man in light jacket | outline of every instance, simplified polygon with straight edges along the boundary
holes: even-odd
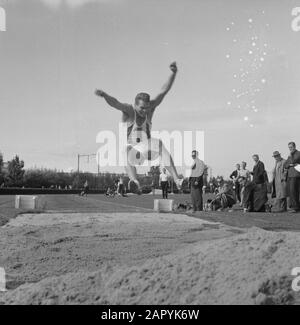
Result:
[[[203,211],[203,199],[202,194],[203,180],[203,176],[205,169],[205,165],[203,161],[198,158],[198,151],[194,150],[192,152],[192,158],[194,162],[191,168],[190,178],[189,179],[189,183],[191,191],[191,197],[193,208],[193,212],[199,211]]]
[[[241,197],[240,192],[241,192],[239,180],[241,167],[240,164],[236,164],[236,170],[231,173],[230,178],[232,179],[234,186],[235,193],[235,197],[238,203],[242,202],[241,201]]]
[[[285,167],[288,171],[288,186],[291,205],[292,210],[288,212],[294,213],[296,213],[300,212],[300,172],[296,170],[299,168],[300,162],[300,152],[296,149],[296,145],[294,142],[290,142],[288,145],[290,151],[290,155],[285,163]]]
[[[273,182],[272,180],[273,186],[272,197],[275,198],[275,212],[286,212],[287,210],[287,171],[284,167],[286,160],[282,158],[281,154],[277,151],[273,152],[273,156],[275,160],[275,166],[272,172],[272,174]]]

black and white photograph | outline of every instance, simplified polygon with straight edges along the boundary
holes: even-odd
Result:
[[[300,305],[300,0],[0,0],[0,303],[2,310],[11,305],[56,305],[97,306],[97,320],[122,320],[131,323],[141,320],[201,320],[201,306],[228,305]]]

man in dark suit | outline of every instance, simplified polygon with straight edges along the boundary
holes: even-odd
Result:
[[[294,142],[290,142],[288,145],[290,151],[290,155],[287,160],[284,166],[284,168],[288,170],[288,186],[292,210],[288,212],[292,213],[295,213],[300,212],[300,172],[296,170],[299,168],[300,162],[300,152],[296,149],[296,145]]]
[[[267,173],[266,173],[264,164],[261,160],[260,162],[259,156],[256,154],[252,156],[255,163],[252,174],[253,176],[253,182],[252,180],[253,187],[252,191],[253,191],[252,195],[253,201],[253,210],[256,212],[265,212],[265,206],[268,200],[267,191]]]
[[[253,155],[253,159],[255,163],[252,174],[253,176],[253,182],[258,185],[260,184],[264,184],[266,181],[266,173],[264,163],[260,161],[260,160],[258,155]]]

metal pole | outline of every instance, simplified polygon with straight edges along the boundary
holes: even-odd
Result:
[[[78,153],[78,158],[77,167],[77,171],[79,175],[80,169],[80,156]]]
[[[96,158],[97,162],[97,168],[98,172],[97,181],[97,186],[99,190],[100,188],[100,171],[99,156],[99,152],[97,155],[97,160]]]

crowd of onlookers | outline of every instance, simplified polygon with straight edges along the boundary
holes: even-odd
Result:
[[[260,159],[258,154],[253,155],[254,165],[253,171],[249,171],[247,168],[247,163],[245,162],[236,165],[236,169],[230,176],[234,184],[235,200],[243,207],[245,211],[265,212],[268,199],[268,187],[267,185],[269,181],[267,173],[265,169],[264,163]]]
[[[292,213],[300,212],[300,152],[296,149],[296,145],[293,141],[288,144],[290,152],[289,157],[285,160],[281,155],[279,151],[272,153],[275,160],[275,165],[271,173],[272,177],[269,181],[264,164],[260,159],[258,155],[253,155],[254,165],[253,171],[249,171],[245,162],[236,165],[236,170],[230,176],[234,185],[234,199],[243,207],[245,212],[264,212],[269,209],[268,186],[271,182],[271,189],[273,201],[272,208],[272,212],[284,212],[288,211]]]
[[[108,197],[114,197],[117,195],[125,197],[126,195],[126,186],[125,186],[123,177],[122,177],[115,179],[113,186],[109,186],[105,194]]]
[[[194,162],[191,168],[191,174],[189,178],[189,185],[191,192],[192,209],[194,211],[231,209],[237,203],[242,207],[244,212],[287,212],[296,213],[300,212],[300,152],[298,151],[294,142],[289,142],[288,147],[291,153],[287,159],[282,158],[280,152],[276,151],[273,154],[275,164],[271,174],[271,179],[269,179],[264,163],[260,159],[258,154],[253,155],[254,166],[251,171],[247,169],[247,162],[238,163],[235,169],[230,176],[231,182],[220,182],[217,187],[209,185],[211,191],[214,191],[215,197],[203,204],[203,179],[205,166],[203,161],[198,158],[198,152],[194,150],[192,156]],[[160,181],[163,189],[163,198],[167,198],[167,194],[164,183],[167,179],[165,170],[163,170]],[[273,193],[270,201],[269,192]]]

